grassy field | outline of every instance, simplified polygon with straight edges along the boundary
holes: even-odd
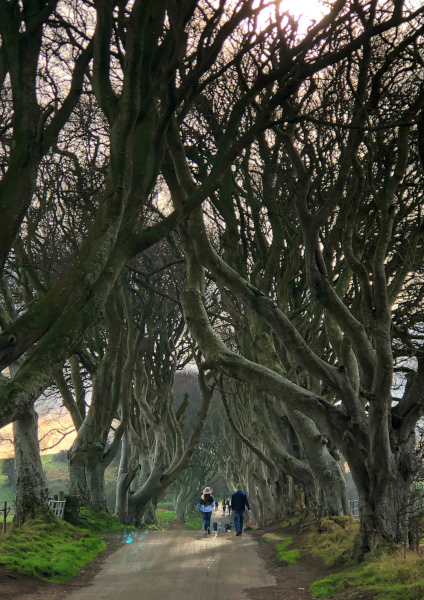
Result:
[[[41,457],[42,464],[46,480],[46,484],[52,497],[60,491],[68,492],[68,480],[69,476],[67,463],[55,460],[53,454],[48,454]],[[118,468],[116,464],[112,463],[105,472],[105,487],[108,509],[113,511],[115,499],[115,488]],[[6,501],[13,504],[14,498],[14,491],[7,485],[8,481],[7,476],[2,474],[2,465],[4,459],[0,459],[0,503]]]
[[[1,463],[0,466],[0,504],[2,504],[6,501],[11,504],[14,500],[14,493],[12,489],[7,485],[8,481],[7,476],[1,473]],[[0,459],[0,463],[2,462]]]

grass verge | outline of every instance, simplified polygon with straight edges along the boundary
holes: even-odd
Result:
[[[323,519],[319,532],[314,525],[307,537],[307,547],[312,554],[323,558],[326,565],[332,566],[348,564],[353,547],[355,538],[359,533],[359,521],[346,517],[333,517]]]
[[[285,537],[287,538],[282,538],[282,542],[277,544],[276,547],[280,560],[285,562],[288,564],[295,564],[301,555],[300,550],[296,548],[295,549],[287,550],[288,546],[293,545],[293,538],[289,537]]]
[[[280,560],[290,565],[295,564],[301,556],[300,550],[296,548],[295,549],[287,550],[288,547],[293,544],[293,538],[281,536],[277,536],[281,541],[276,540],[275,537],[271,538],[265,538],[265,541],[274,543],[277,542],[275,546],[277,552]]]
[[[346,517],[331,517],[323,520],[319,531],[314,527],[307,536],[307,548],[311,553],[324,559],[325,564],[330,566],[343,565],[347,567],[344,571],[324,578],[315,582],[311,587],[312,593],[319,598],[330,598],[335,596],[346,588],[356,588],[373,592],[378,600],[422,600],[424,596],[424,558],[412,552],[406,552],[398,547],[387,547],[370,553],[360,565],[349,565],[355,538],[359,532],[359,522]]]
[[[100,534],[123,528],[111,515],[90,509],[83,509],[82,514],[83,527],[76,527],[70,524],[52,517],[46,520],[40,516],[26,523],[20,528],[15,528],[5,535],[0,537],[0,566],[42,579],[59,582],[65,581],[74,577],[81,568],[96,557],[106,546],[105,542],[100,538]]]
[[[376,552],[371,554],[364,562],[357,566],[348,569],[342,573],[332,575],[316,582],[311,587],[311,591],[319,598],[330,598],[339,592],[349,587],[354,587],[375,592],[377,600],[422,600],[424,596],[424,559],[413,552],[407,552],[405,557],[403,549],[394,551]]]

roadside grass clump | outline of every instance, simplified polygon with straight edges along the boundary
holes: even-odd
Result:
[[[293,538],[273,534],[275,537],[268,537],[264,538],[266,542],[278,542],[275,547],[278,554],[280,560],[290,565],[296,563],[301,556],[300,550],[296,548],[295,549],[287,550],[288,547],[293,544]],[[281,540],[279,543],[278,539]]]
[[[282,527],[288,527],[296,525],[303,519],[300,515],[293,515],[293,516],[285,518],[281,523]]]
[[[83,566],[94,559],[106,546],[105,542],[100,538],[100,534],[123,528],[115,518],[106,513],[92,509],[82,509],[80,518],[85,527],[76,527],[64,521],[59,520],[51,515],[38,514],[34,519],[28,521],[20,528],[13,527],[5,535],[0,537],[0,566],[12,570],[41,579],[60,582],[73,578]]]
[[[282,538],[282,542],[277,544],[276,547],[280,560],[285,562],[288,564],[295,564],[299,558],[300,558],[301,554],[300,550],[296,548],[291,550],[287,550],[287,547],[293,544],[293,538],[289,537]]]
[[[355,539],[359,533],[359,521],[348,517],[330,517],[322,519],[319,530],[314,524],[308,535],[306,545],[308,549],[312,554],[323,558],[326,565],[331,566],[346,564],[350,562]]]
[[[377,551],[370,554],[364,562],[341,573],[332,575],[316,582],[311,587],[312,593],[320,598],[329,598],[349,587],[371,591],[377,594],[376,599],[381,600],[422,600],[424,596],[424,559],[409,550],[405,555],[404,549],[396,548]]]
[[[80,511],[80,526],[91,531],[102,534],[112,531],[118,531],[124,529],[125,526],[113,515],[107,512],[96,509],[92,507],[82,507]]]

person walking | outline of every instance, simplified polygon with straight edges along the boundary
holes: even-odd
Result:
[[[231,500],[229,499],[227,499],[227,505],[229,517],[231,514]]]
[[[222,501],[222,505],[223,515],[221,516],[225,517],[226,507],[226,501],[224,497]]]
[[[212,495],[213,489],[207,486],[203,490],[203,494],[198,505],[198,507],[202,515],[205,533],[207,536],[211,533],[210,529],[211,521],[211,517],[212,513],[215,503],[214,499]]]
[[[232,495],[231,502],[231,508],[233,512],[234,523],[236,531],[236,536],[241,536],[243,531],[244,516],[244,512],[247,507],[248,513],[251,514],[249,502],[246,494],[243,490],[243,486],[239,483],[236,490]]]

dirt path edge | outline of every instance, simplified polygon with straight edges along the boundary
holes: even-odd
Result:
[[[300,532],[299,527],[295,525],[284,527],[280,524],[275,524],[268,527],[250,533],[256,539],[259,556],[264,560],[268,572],[277,579],[277,584],[270,587],[247,590],[248,600],[315,600],[315,596],[311,593],[310,588],[312,583],[329,575],[343,571],[343,568],[326,566],[321,558],[314,556],[304,549],[306,535]],[[265,541],[266,534],[274,534],[278,536],[293,537],[294,547],[301,548],[301,558],[293,565],[287,565],[279,559],[274,543]],[[370,592],[351,588],[332,597],[332,600],[375,600],[375,595]]]

